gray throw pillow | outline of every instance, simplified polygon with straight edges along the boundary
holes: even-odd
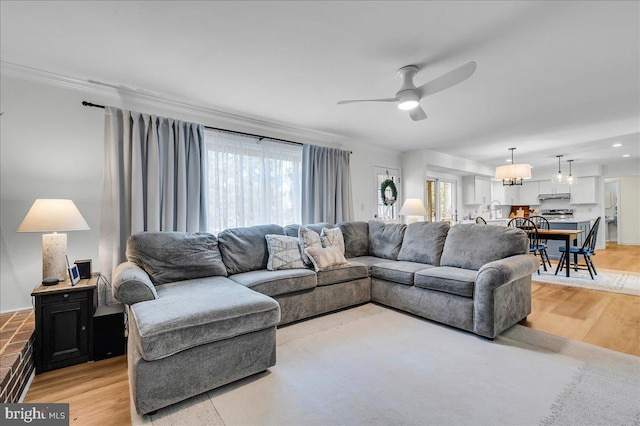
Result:
[[[387,223],[373,220],[369,222],[369,255],[396,261],[401,248],[404,235],[407,225],[394,223]]]
[[[206,233],[168,232],[141,232],[128,237],[126,252],[127,259],[141,267],[149,276],[154,284],[159,284],[211,276],[227,276],[227,272],[220,253],[216,236]]]
[[[443,222],[417,222],[408,225],[405,232],[401,248],[397,259],[401,261],[408,261],[422,263],[439,266],[447,234],[449,230],[449,225]]]
[[[312,262],[305,250],[308,248],[322,248],[322,243],[319,234],[314,231],[303,226],[300,226],[299,231],[299,244],[302,255],[302,258],[305,264],[312,265]]]
[[[306,266],[302,259],[298,238],[289,236],[275,235],[270,234],[265,236],[267,243],[269,254],[267,265],[267,270],[298,269],[305,268]]]

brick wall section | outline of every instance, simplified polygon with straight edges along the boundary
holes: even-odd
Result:
[[[35,316],[33,310],[24,310],[22,311],[9,312],[0,314],[0,403],[17,403],[34,369],[34,342]]]

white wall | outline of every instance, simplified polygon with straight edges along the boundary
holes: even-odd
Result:
[[[78,259],[92,259],[94,266],[98,264],[98,246],[102,181],[104,110],[82,106],[82,100],[192,121],[211,126],[329,146],[334,146],[353,151],[351,166],[355,220],[370,220],[375,185],[372,179],[372,165],[401,168],[400,153],[388,150],[373,149],[362,142],[337,139],[330,141],[320,136],[314,139],[314,133],[304,138],[304,132],[288,133],[287,129],[275,126],[271,132],[237,120],[232,123],[198,110],[190,112],[185,108],[164,107],[127,96],[116,96],[97,90],[87,92],[86,86],[69,88],[2,75],[1,96],[0,162],[0,312],[26,308],[31,306],[30,292],[41,282],[41,234],[16,233],[17,227],[36,198],[72,198],[92,230],[68,233],[68,254],[71,261]]]
[[[619,218],[618,222],[620,239],[619,244],[640,245],[640,176],[630,176],[619,178],[620,185],[619,212]]]

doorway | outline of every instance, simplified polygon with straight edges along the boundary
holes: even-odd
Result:
[[[455,180],[435,178],[427,178],[426,183],[426,198],[427,221],[432,222],[443,222],[447,223],[451,226],[457,223],[456,184]]]
[[[401,199],[400,169],[378,166],[373,166],[374,178],[376,185],[374,189],[373,216],[375,218],[387,221],[396,221],[398,217],[398,212],[401,206],[397,206]],[[381,190],[383,183],[385,183],[385,197],[383,198]],[[387,185],[388,180],[394,183],[392,185]]]
[[[605,218],[605,237],[606,242],[619,242],[619,229],[620,213],[619,209],[620,203],[620,181],[616,179],[605,179],[604,196]]]

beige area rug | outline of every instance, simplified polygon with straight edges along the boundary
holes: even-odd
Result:
[[[132,424],[175,425],[554,425],[640,425],[640,358],[569,340],[516,325],[493,341],[373,304],[361,306],[278,329],[277,365],[267,371],[161,410],[154,416],[132,416]]]
[[[540,276],[536,273],[532,274],[532,280],[538,282],[576,287],[604,291],[640,296],[640,273],[601,269],[597,269],[598,274],[592,280],[587,270],[570,270],[570,277],[566,278],[564,270],[555,275],[555,264],[553,269],[545,272],[541,266],[540,271]]]

